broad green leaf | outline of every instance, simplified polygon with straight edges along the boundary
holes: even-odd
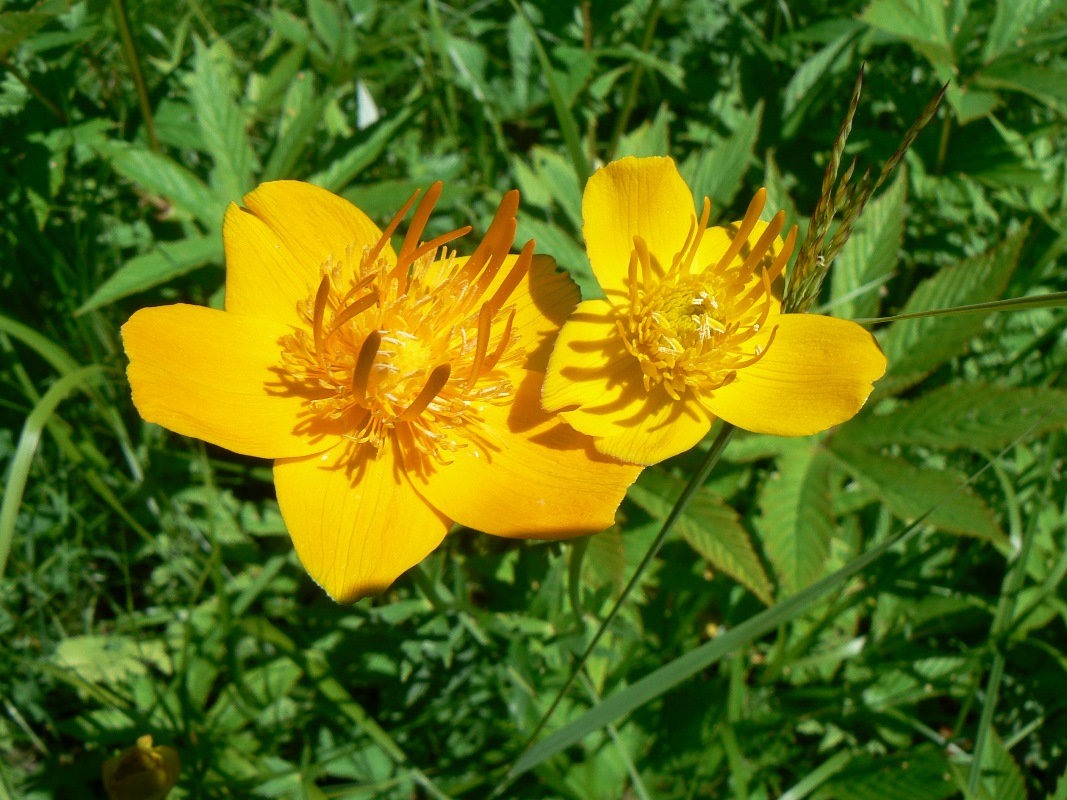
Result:
[[[995,17],[986,35],[982,61],[988,65],[1000,57],[1015,50],[1028,33],[1039,29],[1036,24],[1054,14],[1062,13],[1067,4],[1062,0],[997,0]]]
[[[852,235],[836,258],[831,271],[832,283],[831,312],[836,316],[849,319],[876,315],[879,307],[879,288],[895,269],[903,237],[905,198],[907,183],[906,173],[903,169],[888,189],[865,209]]]
[[[696,207],[701,208],[705,196],[709,197],[717,209],[728,207],[741,187],[744,177],[748,170],[759,134],[763,105],[761,100],[751,111],[745,114],[741,122],[728,138],[716,144],[705,142],[703,151],[685,160],[679,169],[693,193]]]
[[[349,144],[347,151],[323,170],[311,176],[308,181],[334,192],[338,192],[344,188],[364,170],[375,162],[413,115],[424,107],[427,101],[418,99],[403,106],[391,116],[384,118],[374,125],[359,132]]]
[[[970,795],[969,800],[1026,800],[1029,796],[1026,787],[1026,781],[1016,761],[1006,749],[1000,737],[995,730],[991,730],[982,755],[980,778],[976,793]],[[967,765],[957,763],[952,765],[952,770],[961,791],[967,784]]]
[[[307,148],[313,142],[313,133],[321,121],[321,116],[326,100],[318,96],[315,89],[314,75],[309,72],[299,72],[290,83],[283,102],[277,139],[264,168],[262,178],[266,181],[297,177],[299,164]]]
[[[120,686],[132,676],[145,674],[149,663],[169,673],[172,665],[161,640],[139,641],[131,637],[119,635],[84,635],[65,638],[58,644],[53,658],[57,665],[75,672],[86,681]]]
[[[976,81],[982,86],[995,89],[1007,89],[1028,94],[1046,104],[1059,107],[1067,102],[1067,73],[1053,67],[1043,67],[1024,61],[1002,61],[981,70]]]
[[[0,58],[5,56],[27,38],[54,18],[55,14],[38,11],[7,11],[0,14]]]
[[[1050,388],[1025,388],[983,383],[955,383],[927,392],[883,415],[863,415],[844,426],[837,435],[837,440],[872,445],[915,445],[945,448],[976,448],[999,449],[1035,425],[1034,434],[1067,424],[1067,391]]]
[[[771,605],[771,584],[751,543],[748,532],[741,523],[735,511],[705,488],[697,492],[686,511],[679,519],[676,526],[681,536],[716,569],[729,575],[741,583],[767,605]],[[645,471],[628,493],[630,498],[656,519],[664,519],[684,488],[683,482],[658,469],[653,468]]]
[[[593,274],[584,248],[577,243],[572,237],[555,226],[527,215],[519,217],[517,229],[516,242],[521,243],[531,239],[537,242],[537,252],[551,253],[559,265],[568,271],[580,287],[583,298],[603,297],[603,293]]]
[[[909,43],[933,64],[940,66],[952,66],[953,60],[946,23],[943,3],[926,0],[873,0],[862,15],[862,19],[873,27]]]
[[[195,38],[196,51],[193,71],[186,80],[190,98],[205,145],[214,162],[213,185],[220,195],[231,201],[239,201],[244,194],[253,188],[253,173],[256,167],[254,154],[246,132],[247,121],[238,95],[233,52],[224,39],[217,39],[209,48]]]
[[[832,438],[829,449],[844,468],[868,489],[876,494],[894,514],[906,522],[917,518],[933,506],[938,506],[928,517],[928,523],[946,532],[976,536],[1000,543],[1007,541],[1005,535],[997,523],[994,514],[983,501],[970,492],[959,491],[961,476],[949,472],[918,468],[901,459],[885,456],[872,449],[851,445]]]
[[[818,91],[819,84],[824,84],[836,72],[840,71],[851,59],[853,41],[863,29],[862,23],[852,21],[841,34],[817,51],[800,65],[785,87],[782,102],[782,133],[784,138],[792,138],[806,119],[810,108],[826,98],[826,93]]]
[[[121,298],[156,286],[209,263],[222,263],[223,251],[221,237],[216,234],[173,242],[159,242],[152,251],[133,258],[97,288],[75,313],[82,314],[101,307]]]
[[[660,107],[655,116],[651,121],[646,120],[635,129],[621,137],[617,146],[615,158],[621,158],[625,156],[645,157],[650,156],[661,156],[667,154],[669,150],[668,137],[668,122],[670,116],[665,102]]]
[[[757,524],[764,550],[778,577],[780,594],[792,594],[822,577],[827,571],[830,542],[835,526],[831,498],[830,470],[831,462],[820,443],[809,438],[783,440],[782,455],[759,495]]]
[[[175,212],[184,217],[201,221],[209,230],[220,230],[227,200],[215,192],[191,172],[168,157],[137,146],[117,147],[113,144],[103,149],[116,171],[139,186],[144,192],[158,197],[170,204],[167,213]]]
[[[882,395],[896,393],[918,382],[947,360],[963,351],[970,340],[982,330],[985,317],[981,313],[961,316],[935,317],[896,322],[879,341],[888,359],[887,375],[876,384],[876,392]],[[902,313],[952,307],[995,300],[1001,295],[1015,269],[1027,231],[1026,226],[988,252],[943,269],[919,285],[902,309]]]
[[[921,746],[911,750],[906,756],[873,759],[864,762],[854,761],[828,783],[827,796],[839,800],[943,800],[956,794],[957,788],[954,782],[949,779],[949,763],[943,751],[931,746]]]

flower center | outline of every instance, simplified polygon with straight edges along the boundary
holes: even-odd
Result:
[[[629,302],[623,305],[616,324],[628,350],[641,364],[646,391],[659,384],[676,401],[690,389],[698,395],[716,390],[735,378],[737,371],[760,360],[773,342],[775,331],[763,329],[771,313],[779,310],[771,285],[784,270],[795,240],[795,229],[791,231],[781,252],[772,258],[771,247],[784,225],[784,215],[780,213],[770,222],[754,246],[742,253],[766,203],[763,189],[755,196],[728,249],[718,261],[700,266],[699,271],[692,269],[710,214],[710,203],[706,198],[701,219],[692,218],[687,239],[665,271],[641,237],[635,237],[629,268]]]
[[[399,212],[376,245],[358,251],[351,245],[340,259],[331,256],[323,265],[321,283],[297,308],[307,327],[284,338],[282,358],[286,373],[308,393],[312,414],[346,422],[346,437],[381,451],[391,436],[444,464],[448,453],[485,438],[480,413],[485,404],[507,404],[515,392],[507,370],[524,365],[525,352],[519,335],[513,331],[514,307],[506,302],[529,268],[534,247],[529,242],[508,272],[497,280],[513,239],[517,192],[506,195],[483,242],[468,260],[440,248],[470,230],[462,228],[423,244],[417,242],[441,187],[435,183],[419,204],[411,227],[395,261],[383,254],[386,242],[416,197]]]

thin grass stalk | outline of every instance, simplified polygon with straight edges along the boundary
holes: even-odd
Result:
[[[640,82],[644,76],[644,64],[636,63],[633,70],[622,107],[620,111],[606,152],[614,159],[618,144],[628,125],[630,116],[636,103]],[[647,53],[651,48],[660,11],[660,0],[652,0],[646,14],[644,35],[641,45],[641,52]]]
[[[1006,663],[1005,647],[1015,614],[1019,595],[1026,576],[1026,568],[1033,546],[1038,526],[1036,514],[1031,516],[1016,558],[1004,581],[1002,594],[997,607],[990,634],[995,650],[988,678],[967,780],[968,795],[976,796],[981,781],[982,761],[992,727],[992,720]],[[1007,493],[1011,497],[1012,482],[998,469],[998,476]],[[1011,516],[1012,528],[1022,525],[1016,512]],[[1051,476],[1052,464],[1048,463],[1046,473]],[[1048,500],[1048,484],[1046,483],[1045,501]]]
[[[585,186],[590,174],[588,162],[583,151],[576,122],[556,81],[550,58],[542,43],[537,29],[518,0],[510,0],[510,4],[526,25],[531,35],[532,42],[545,78],[551,99],[570,158],[581,187]]]
[[[658,553],[665,540],[689,505],[696,493],[703,485],[719,460],[736,429],[730,423],[724,423],[700,466],[687,484],[662,525],[660,530],[617,600],[573,666],[568,679],[540,720],[525,744],[523,754],[529,750],[545,727],[583,669],[588,659],[638,583],[644,572]],[[497,795],[510,784],[510,779],[493,794]]]
[[[123,0],[112,0],[112,4],[119,30],[125,56],[130,69],[138,101],[143,117],[150,148],[158,153],[160,147],[156,132],[153,114],[136,47],[130,31]]]
[[[620,717],[661,696],[666,692],[757,639],[809,610],[820,598],[861,574],[883,555],[917,535],[931,515],[968,487],[1042,424],[1051,413],[1051,408],[982,467],[963,480],[953,492],[932,506],[911,523],[879,544],[853,559],[835,572],[736,626],[726,633],[699,646],[630,684],[541,741],[529,746],[511,768],[506,780],[493,794],[498,795],[522,774]]]

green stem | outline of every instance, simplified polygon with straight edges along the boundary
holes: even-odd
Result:
[[[146,86],[140,66],[139,57],[130,30],[123,0],[112,0],[112,6],[114,10],[126,59],[131,71],[150,146],[153,151],[159,151],[160,147],[156,133],[154,120]]]
[[[638,62],[634,68],[623,105],[616,122],[607,151],[614,157],[618,143],[624,133],[629,123],[629,119],[635,106],[640,82],[644,74],[644,65]],[[659,0],[652,0],[646,15],[644,36],[641,46],[641,52],[647,53],[651,47],[660,10]]]
[[[646,569],[658,553],[665,540],[697,492],[701,488],[716,465],[736,429],[728,423],[724,423],[708,451],[701,465],[686,486],[663,523],[660,530],[619,597],[572,668],[570,676],[551,704],[526,742],[524,753],[529,749],[543,730],[583,669],[588,659],[637,585]],[[503,784],[497,792],[501,791],[507,784]]]

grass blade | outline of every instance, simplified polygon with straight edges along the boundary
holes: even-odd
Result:
[[[8,473],[3,498],[0,502],[0,578],[3,575],[13,539],[18,512],[27,483],[32,461],[45,426],[61,401],[76,390],[88,388],[99,380],[105,372],[105,367],[98,365],[90,365],[72,371],[57,380],[41,398],[26,419]]]
[[[892,548],[908,540],[918,532],[927,518],[939,508],[938,504],[893,536],[854,559],[837,571],[784,601],[750,618],[735,628],[668,663],[597,705],[569,724],[527,749],[515,763],[508,775],[509,782],[622,716],[657,698],[675,686],[709,667],[727,655],[735,652],[805,612],[824,595],[841,588]],[[957,492],[969,486],[1007,452],[1032,431],[1032,427],[984,466],[960,484]]]

